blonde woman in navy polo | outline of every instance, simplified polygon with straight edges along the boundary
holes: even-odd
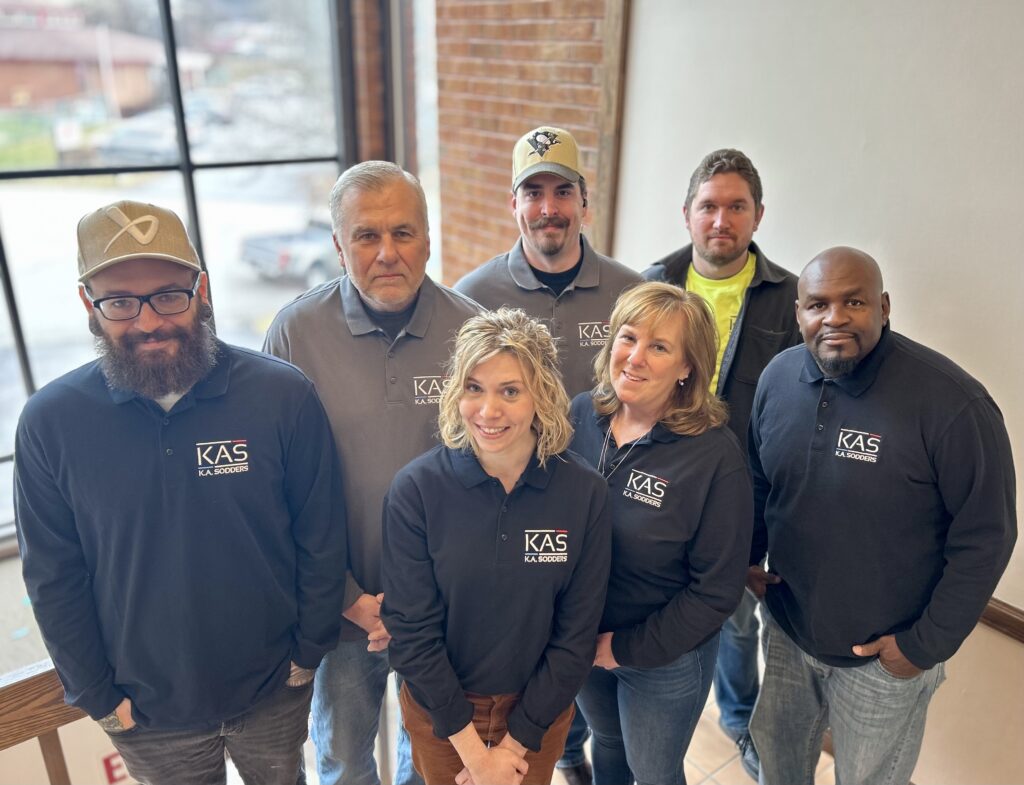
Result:
[[[571,414],[576,430],[571,446],[606,478],[612,514],[613,562],[593,669],[577,699],[593,731],[593,760],[595,783],[637,782],[664,785],[684,784],[683,758],[710,689],[722,625],[738,604],[743,589],[751,538],[752,494],[746,458],[734,434],[726,426],[726,406],[709,391],[716,358],[716,330],[709,307],[699,296],[669,284],[651,282],[632,288],[621,295],[611,317],[611,339],[595,360],[597,388],[574,398]]]
[[[404,678],[401,701],[415,766],[428,784],[549,783],[573,716],[573,699],[593,664],[597,626],[604,604],[610,558],[610,528],[605,481],[579,457],[569,452],[568,400],[557,370],[557,351],[546,327],[520,310],[502,309],[468,319],[458,335],[440,408],[439,429],[444,444],[415,459],[396,476],[384,504],[382,618],[390,636],[390,664]]]

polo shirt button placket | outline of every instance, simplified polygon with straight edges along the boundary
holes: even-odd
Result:
[[[812,443],[812,449],[816,451],[823,451],[827,448],[824,442],[827,419],[831,412],[830,405],[830,399],[834,392],[834,386],[828,383],[822,385],[819,397],[819,406],[817,410],[818,413],[816,418],[815,433]]]

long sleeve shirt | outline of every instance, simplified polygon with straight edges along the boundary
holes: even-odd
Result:
[[[766,601],[775,619],[804,651],[833,666],[857,666],[864,660],[853,655],[850,647],[893,633],[903,654],[920,669],[948,659],[972,630],[1006,565],[1016,538],[1015,481],[1009,441],[1000,412],[981,384],[945,357],[885,327],[878,345],[845,377],[826,379],[804,346],[785,351],[768,366],[757,389],[751,421],[750,455],[755,487],[755,534],[749,562],[756,563],[768,553],[770,571],[782,577],[782,583],[769,586]]]
[[[605,463],[601,468],[608,483],[613,537],[611,576],[600,631],[613,631],[612,651],[619,664],[640,667],[659,667],[672,662],[716,633],[738,604],[743,591],[751,533],[752,495],[747,461],[734,435],[726,427],[711,429],[697,436],[680,436],[659,424],[637,442],[618,446],[609,432],[608,418],[596,415],[589,392],[573,399],[571,414],[575,429],[572,447],[596,468],[605,452]]]
[[[166,413],[153,401],[108,386],[96,361],[45,386],[26,404],[16,435],[15,474],[16,517],[25,580],[39,626],[69,701],[97,719],[110,713],[127,696],[132,702],[134,720],[145,728],[193,730],[212,727],[245,711],[285,682],[291,661],[312,669],[337,641],[346,563],[344,501],[327,419],[310,381],[292,366],[259,353],[219,344],[216,366]]]
[[[411,463],[396,476],[384,506],[384,623],[391,635],[390,664],[403,676],[414,698],[431,715],[437,737],[446,738],[465,728],[474,712],[464,693],[521,695],[507,722],[510,734],[523,745],[537,751],[548,727],[571,704],[593,663],[598,622],[603,605],[609,569],[610,530],[604,482],[578,457],[569,452],[550,458],[543,469],[533,460],[508,495],[499,481],[486,474],[473,453],[437,447]]]

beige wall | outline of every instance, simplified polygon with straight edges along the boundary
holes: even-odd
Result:
[[[614,256],[635,267],[643,267],[689,241],[680,213],[689,175],[704,154],[723,145],[742,148],[758,166],[764,182],[766,215],[755,238],[771,259],[797,272],[818,250],[843,243],[863,248],[879,259],[891,297],[894,328],[944,353],[982,380],[1004,413],[1018,462],[1024,454],[1024,262],[1018,247],[1024,219],[1024,108],[1020,88],[1024,54],[1018,35],[1024,27],[1024,4],[1012,0],[986,0],[974,5],[944,0],[777,1],[747,0],[716,4],[634,1],[629,46]],[[1018,549],[996,595],[1024,608],[1024,546]]]
[[[689,241],[679,213],[689,175],[704,154],[723,145],[742,148],[754,160],[764,179],[766,214],[756,238],[770,258],[797,272],[818,251],[838,243],[862,247],[880,260],[892,300],[894,328],[947,354],[983,381],[1004,412],[1018,462],[1024,454],[1024,306],[1024,266],[1018,246],[1024,211],[1024,102],[1019,91],[1024,57],[1018,34],[1024,27],[1024,4],[1011,0],[985,0],[974,5],[946,0],[861,0],[857,3],[742,0],[730,3],[673,3],[666,0],[635,0],[631,20],[614,256],[639,269]],[[1024,647],[987,628],[978,628],[949,665],[949,678],[934,703],[915,783],[1024,783],[1019,742],[1024,725]],[[1024,549],[1020,547],[995,594],[1006,601],[1024,608]]]
[[[916,785],[1020,785],[1024,780],[1021,764],[1021,734],[1024,722],[1024,645],[984,625],[979,625],[947,666],[947,680],[934,697],[929,711],[922,753],[912,779]]]

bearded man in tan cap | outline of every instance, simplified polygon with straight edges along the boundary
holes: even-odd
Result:
[[[311,382],[293,366],[259,353],[226,345],[212,335],[206,275],[177,214],[153,205],[122,200],[85,216],[78,225],[80,293],[100,357],[45,386],[26,404],[16,434],[15,509],[24,575],[36,618],[69,702],[100,722],[137,782],[155,785],[225,783],[225,752],[229,752],[245,783],[292,785],[299,779],[315,667],[337,640],[347,559],[344,498],[329,423]]]

